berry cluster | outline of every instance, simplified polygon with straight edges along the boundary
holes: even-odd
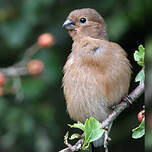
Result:
[[[29,75],[36,76],[40,74],[44,70],[44,66],[43,62],[38,59],[30,59],[32,58],[34,54],[38,52],[40,48],[47,48],[51,47],[54,43],[54,38],[52,34],[48,33],[44,33],[40,35],[37,40],[37,43],[33,45],[33,46],[26,50],[25,54],[22,60],[18,63],[13,66],[6,68],[0,68],[0,96],[3,96],[5,92],[4,86],[5,86],[7,82],[6,81],[7,77],[19,76],[24,75]]]

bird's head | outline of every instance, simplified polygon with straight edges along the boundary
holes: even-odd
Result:
[[[62,26],[68,30],[70,34],[73,39],[73,40],[78,39],[83,36],[86,36],[98,39],[107,39],[106,25],[103,18],[100,15],[96,10],[88,8],[83,8],[85,9],[78,9],[71,12]]]

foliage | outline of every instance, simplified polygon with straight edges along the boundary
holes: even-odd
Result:
[[[84,139],[84,143],[82,147],[83,151],[84,150],[88,149],[89,146],[91,142],[92,142],[99,139],[100,138],[101,138],[105,131],[104,129],[101,129],[101,123],[94,118],[92,117],[90,117],[90,118],[86,120],[84,124],[80,122],[76,123],[72,124],[74,125],[68,125],[72,128],[77,128],[83,131],[85,136]],[[72,140],[80,137],[80,135],[74,133],[70,138],[70,140]],[[66,140],[68,139],[68,136],[67,133],[65,137],[67,137]]]
[[[85,138],[83,147],[86,147],[84,146],[88,147],[90,143],[91,142],[92,142],[100,138],[101,138],[104,133],[105,130],[103,129],[101,129],[101,124],[94,118],[90,117],[88,121],[88,118],[85,122],[85,129],[84,134],[85,132]]]
[[[135,62],[136,60],[138,64],[142,67],[144,67],[142,69],[137,75],[135,79],[135,82],[140,82],[140,83],[144,81],[145,77],[144,69],[145,61],[144,63],[145,55],[145,48],[141,45],[139,45],[138,50],[140,51],[135,51],[134,56]]]
[[[141,45],[139,45],[138,50],[140,51],[135,51],[134,56],[135,62],[136,60],[138,64],[142,67],[144,67],[145,63],[144,61],[145,55],[145,48]],[[132,132],[132,138],[136,139],[140,138],[145,135],[145,118],[144,118],[138,127],[132,130],[133,134]],[[135,82],[140,82],[140,83],[144,81],[145,77],[144,68],[142,68],[142,69],[137,75],[135,79]]]
[[[133,134],[132,133],[132,138],[137,139],[143,137],[145,134],[145,119],[143,119],[139,126],[132,130]]]
[[[143,67],[145,62],[144,63],[145,55],[145,47],[144,49],[143,45],[139,45],[138,50],[140,51],[135,51],[134,56],[135,62],[136,60],[138,64]]]
[[[77,128],[83,130],[81,131],[85,131],[85,125],[82,123],[78,121],[79,122],[72,124],[74,125],[68,125],[72,128]]]

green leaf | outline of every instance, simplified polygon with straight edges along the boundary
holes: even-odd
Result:
[[[143,45],[139,45],[138,49],[141,54],[144,54],[145,48],[144,49]]]
[[[88,145],[89,143],[94,141],[100,138],[103,134],[105,130],[100,128],[102,127],[101,126],[100,122],[95,119],[96,118],[91,117],[90,117],[89,121],[88,118],[85,123],[85,138],[84,145]]]
[[[64,143],[67,144],[68,142],[69,132],[67,132],[64,137]]]
[[[140,83],[144,81],[145,78],[145,74],[143,68],[137,75],[135,79],[135,82],[138,82],[139,80]]]
[[[132,138],[136,139],[140,138],[145,135],[145,119],[143,119],[140,125],[131,131],[133,132],[132,137]]]
[[[135,61],[137,61],[137,62],[140,66],[144,66],[145,50],[145,48],[141,45],[139,45],[138,50],[140,51],[135,51],[134,56]]]
[[[71,140],[79,138],[81,136],[78,134],[74,134],[70,136],[72,137],[68,138]]]
[[[82,130],[83,132],[85,129],[85,128],[84,124],[78,121],[78,122],[73,124],[73,125],[68,124],[68,126],[70,126],[72,128],[77,128]]]
[[[141,60],[141,56],[138,51],[135,51],[134,56],[135,61],[140,61]]]

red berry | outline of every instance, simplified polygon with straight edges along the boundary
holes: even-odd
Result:
[[[54,40],[53,36],[49,33],[43,33],[45,34],[41,34],[38,39],[38,44],[41,48],[42,47],[46,48],[52,46],[54,42]]]
[[[2,87],[0,87],[0,96],[3,96],[4,92]]]
[[[140,123],[143,119],[145,115],[145,110],[143,110],[138,113],[138,119]]]
[[[43,62],[37,59],[33,59],[35,60],[31,60],[27,65],[27,67],[29,74],[33,75],[37,75],[41,73],[43,71],[44,67],[43,63],[41,63]]]
[[[0,86],[3,86],[5,83],[5,75],[4,77],[3,73],[0,72]]]

